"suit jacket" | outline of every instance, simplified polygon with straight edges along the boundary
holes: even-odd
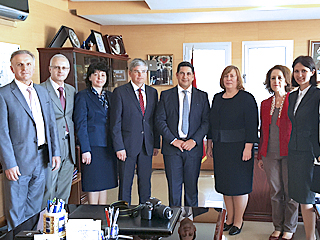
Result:
[[[112,142],[108,141],[108,135],[110,139],[109,126],[109,114],[110,106],[107,110],[103,107],[97,96],[92,92],[90,88],[81,91],[76,94],[75,101],[73,117],[76,132],[81,148],[81,153],[91,152],[91,146],[102,147],[106,147]],[[113,105],[110,103],[111,96],[111,92],[107,91],[107,99],[109,106]]]
[[[173,155],[180,151],[179,149],[170,144],[175,138],[178,139],[180,138],[178,133],[179,111],[179,101],[178,90],[177,86],[166,91],[162,91],[156,115],[156,123],[158,130],[162,136],[162,153],[165,155]],[[209,126],[209,104],[208,97],[207,93],[192,87],[191,102],[189,117],[189,128],[188,132],[187,139],[192,139],[196,142],[196,146],[190,151],[190,155],[196,156],[202,156],[203,152],[203,137],[207,134]]]
[[[74,125],[72,118],[74,103],[75,92],[75,88],[69,84],[65,84],[65,95],[66,103],[65,110],[63,110],[60,100],[57,95],[49,79],[39,85],[46,88],[53,103],[52,105],[55,114],[58,133],[60,146],[61,156],[63,157],[67,157],[63,146],[65,141],[69,141],[72,160],[74,164],[76,164],[75,149]],[[65,139],[66,125],[68,126],[70,142],[68,139]]]
[[[266,157],[268,148],[269,133],[269,129],[271,122],[272,117],[270,114],[273,96],[271,97],[263,101],[262,100],[260,111],[261,126],[260,129],[260,138],[258,150],[258,160],[262,159],[262,156]],[[290,139],[290,135],[292,127],[291,122],[288,116],[288,107],[289,103],[288,99],[289,93],[288,93],[283,104],[280,119],[279,116],[276,123],[279,128],[279,138],[280,156],[288,156],[288,144]]]
[[[1,139],[0,144],[0,161],[4,170],[9,169],[13,167],[18,166],[22,175],[28,175],[32,173],[35,168],[35,162],[38,152],[38,145],[36,127],[31,111],[22,93],[14,81],[10,82],[12,83],[0,88],[0,132]],[[52,160],[52,156],[60,156],[60,152],[55,117],[52,107],[52,103],[47,91],[42,87],[34,83],[34,88],[37,93],[40,102],[44,123],[46,139],[48,146],[50,165]]]
[[[310,88],[302,99],[298,107],[295,115],[293,114],[296,101],[298,94],[298,90],[293,92],[289,96],[289,102],[288,115],[292,123],[292,128],[291,135],[288,148],[289,150],[304,151],[308,151],[313,153],[316,158],[320,157],[319,135],[319,112],[320,90],[316,86],[311,86]]]
[[[147,155],[153,155],[153,148],[160,148],[160,141],[154,125],[154,118],[158,100],[157,90],[149,86],[145,85],[146,101],[146,107],[144,117],[141,111],[139,102],[130,82],[117,88],[113,92],[112,98],[111,115],[111,124],[113,144],[114,149],[116,152],[125,149],[127,156],[137,156],[141,150],[144,143]]]

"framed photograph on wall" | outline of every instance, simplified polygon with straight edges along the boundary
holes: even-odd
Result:
[[[319,79],[320,75],[320,40],[310,40],[309,43],[309,57],[310,55],[313,59],[315,63],[318,76]]]
[[[97,51],[101,52],[106,53],[106,51],[104,43],[102,36],[103,35],[99,32],[92,30],[91,29],[92,39],[94,44],[96,44],[97,50]]]
[[[157,70],[155,71],[149,71],[149,81],[150,85],[173,85],[172,80],[173,57],[173,55],[171,54],[166,54],[168,55],[162,54],[164,55],[148,55],[148,60],[152,60],[156,61],[157,65]]]
[[[108,49],[108,53],[110,53],[114,55],[124,56],[128,57],[128,55],[126,52],[124,45],[123,40],[121,35],[104,35],[103,38]]]

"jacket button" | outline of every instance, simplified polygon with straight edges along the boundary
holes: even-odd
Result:
[[[144,131],[140,132],[143,134],[144,134]]]

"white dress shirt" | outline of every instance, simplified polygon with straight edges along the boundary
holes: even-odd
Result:
[[[35,122],[36,126],[37,136],[38,142],[38,146],[40,146],[46,143],[46,138],[45,133],[44,122],[42,113],[41,106],[37,93],[33,87],[33,81],[29,86],[15,79],[15,82],[23,95],[28,105],[32,112],[33,118]],[[28,87],[32,87],[32,91],[33,103],[34,101],[32,108],[31,108],[29,96],[29,92],[27,91]]]
[[[184,89],[178,85],[178,89],[179,105],[179,116],[178,129],[178,133],[180,138],[186,138],[187,136],[187,135],[183,133],[182,128],[182,121],[183,107],[183,103],[184,97],[185,95],[183,91]],[[189,106],[189,112],[190,110],[191,102],[192,86],[191,84],[187,90],[186,88],[188,100]]]
[[[298,107],[299,106],[301,101],[311,86],[310,84],[308,87],[301,91],[299,88],[298,92],[298,96],[296,100],[294,111],[294,116],[296,112]]]
[[[145,85],[144,83],[141,87],[141,90],[143,91],[141,91],[144,103],[144,107],[146,110],[146,96],[145,89]],[[131,83],[133,87],[133,88],[139,102],[139,90],[138,92],[139,87],[131,81]]]

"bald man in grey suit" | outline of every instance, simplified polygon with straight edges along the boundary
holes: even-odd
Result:
[[[10,83],[0,89],[0,134],[1,138],[0,145],[0,162],[5,173],[4,184],[5,215],[8,225],[9,230],[15,227],[41,210],[41,204],[43,197],[47,168],[54,170],[58,169],[60,164],[60,153],[55,118],[52,107],[50,98],[46,90],[42,87],[33,83],[31,79],[35,70],[35,59],[33,54],[26,50],[20,50],[13,53],[11,57],[11,70],[15,75],[15,79]]]
[[[64,82],[68,76],[70,69],[70,64],[68,59],[62,54],[56,54],[51,58],[49,67],[50,77],[44,82],[40,84],[42,86],[46,88],[52,101],[53,108],[55,115],[58,133],[61,156],[61,163],[60,167],[57,171],[51,172],[52,176],[48,178],[47,182],[42,206],[44,207],[48,199],[56,197],[63,200],[67,203],[70,194],[74,167],[76,163],[75,152],[74,124],[72,118],[74,103],[74,99],[76,91],[74,87]]]

